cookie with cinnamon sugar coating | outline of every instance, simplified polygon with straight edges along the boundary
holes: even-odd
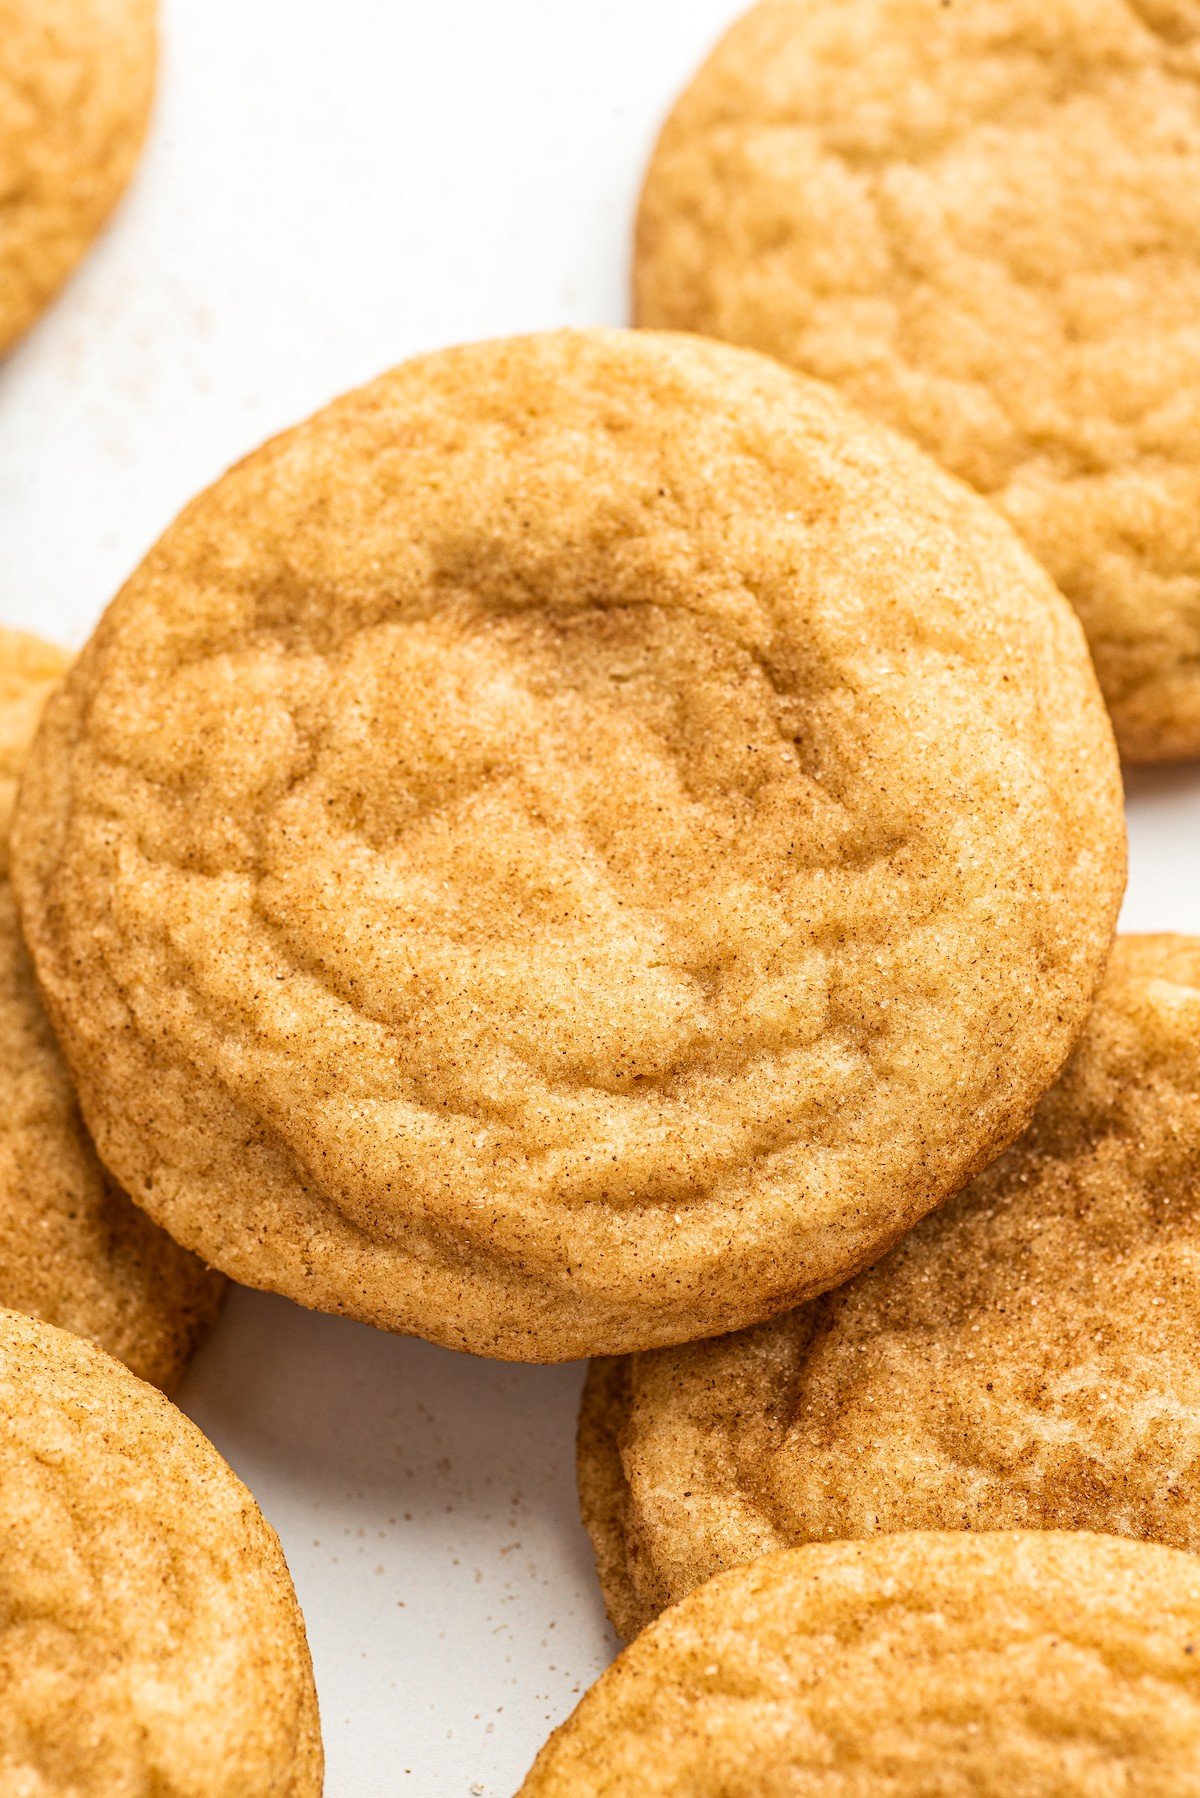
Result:
[[[906,432],[1003,511],[1071,599],[1083,621],[1124,756],[1142,762],[1200,755],[1200,104],[1200,7],[1188,0],[762,0],[731,28],[671,111],[647,175],[637,226],[636,321],[649,327],[693,330],[754,347],[835,384],[866,411]]]
[[[1108,1790],[1193,1798],[1200,1792],[1200,1560],[1175,1550],[1086,1533],[921,1533],[818,1545],[782,1552],[715,1578],[666,1613],[617,1659],[550,1739],[521,1788],[519,1798],[830,1798],[928,1798],[932,1792],[951,1798],[1087,1798]]]
[[[49,709],[24,781],[13,854],[26,934],[101,1157],[157,1221],[228,1274],[317,1306],[490,1355],[545,1360],[680,1341],[760,1319],[847,1277],[1008,1143],[1070,1051],[1104,966],[1123,878],[1124,833],[1116,753],[1076,618],[1001,519],[914,450],[767,358],[689,338],[600,330],[468,346],[413,360],[265,446],[188,507],[115,600]]]
[[[0,354],[32,323],[82,257],[124,191],[140,151],[152,102],[157,54],[157,0],[0,0]]]
[[[581,1415],[579,1468],[582,1502],[612,1620],[628,1636],[716,1571],[794,1543],[903,1530],[1044,1528],[1106,1531],[1200,1551],[1200,1388],[1194,1346],[1200,1323],[1200,939],[1167,936],[1119,938],[1100,997],[1076,1052],[1021,1139],[970,1186],[916,1228],[889,1256],[841,1290],[758,1329],[672,1351],[594,1365]]]
[[[41,1798],[258,1798],[320,1798],[323,1761],[315,1690],[304,1626],[278,1540],[250,1494],[198,1429],[158,1392],[91,1344],[37,1320],[0,1310],[0,1686],[0,1789]]]
[[[68,658],[57,649],[23,633],[0,629],[0,1305],[32,1314],[94,1340],[143,1378],[171,1390],[218,1311],[226,1283],[151,1222],[102,1168],[82,1121],[75,1093],[38,994],[8,878],[8,836],[19,771],[44,704],[66,669]]]

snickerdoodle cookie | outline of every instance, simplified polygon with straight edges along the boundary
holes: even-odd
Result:
[[[5,1793],[54,1798],[318,1798],[322,1759],[315,1692],[304,1628],[279,1543],[250,1495],[200,1431],[156,1391],[91,1345],[38,1321],[0,1311],[0,1787]]]
[[[0,352],[32,322],[85,252],[125,188],[143,141],[153,91],[156,54],[156,0],[0,0]]]
[[[714,1579],[666,1614],[617,1659],[547,1744],[521,1789],[520,1798],[833,1798],[1090,1798],[1116,1792],[1139,1798],[1193,1798],[1200,1793],[1200,1560],[1174,1550],[1089,1534],[917,1534],[811,1546],[774,1555]]]
[[[1178,937],[1122,938],[1081,1044],[1022,1139],[965,1191],[916,1228],[890,1256],[841,1291],[759,1329],[689,1349],[596,1364],[587,1389],[580,1432],[580,1492],[611,1616],[627,1636],[717,1570],[794,1543],[908,1529],[1079,1528],[1147,1538],[1200,1550],[1200,939]]]
[[[675,109],[658,146],[644,191],[638,230],[635,309],[640,323],[691,329],[755,346],[836,383],[861,406],[908,433],[997,504],[1053,574],[1081,614],[1123,752],[1136,761],[1200,755],[1200,6],[1189,0],[766,0],[730,31]]]
[[[23,787],[13,861],[32,953],[103,1159],[161,1224],[226,1272],[318,1306],[484,1353],[541,1360],[690,1339],[761,1319],[848,1276],[1008,1144],[1071,1049],[1106,960],[1124,866],[1116,754],[1076,618],[998,515],[909,446],[849,411],[832,391],[747,352],[683,337],[600,330],[461,348],[408,363],[260,450],[189,507],[121,592],[49,709]]]
[[[0,628],[0,1306],[28,1312],[93,1339],[147,1380],[170,1389],[219,1305],[225,1282],[171,1240],[105,1175],[83,1125],[73,1089],[38,996],[9,884],[7,842],[19,768],[47,697],[67,666],[65,655],[32,637]]]

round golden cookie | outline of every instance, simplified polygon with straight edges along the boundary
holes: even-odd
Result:
[[[1194,1798],[1200,1791],[1200,1560],[1177,1551],[1093,1534],[916,1534],[812,1546],[780,1553],[712,1580],[661,1618],[618,1658],[543,1749],[518,1798],[889,1798],[1094,1798],[1101,1793]]]
[[[48,712],[23,790],[14,854],[26,932],[102,1158],[169,1232],[242,1281],[479,1353],[540,1360],[678,1341],[763,1319],[866,1263],[1016,1135],[1077,1036],[1105,960],[1123,876],[1123,825],[1115,751],[1076,619],[997,515],[913,450],[770,360],[692,339],[603,330],[479,345],[412,361],[263,448],[187,509],[117,598]]]
[[[0,628],[0,1306],[27,1312],[94,1340],[148,1381],[170,1390],[218,1310],[226,1282],[178,1246],[137,1208],[101,1167],[80,1116],[76,1097],[36,989],[8,878],[8,836],[19,769],[47,698],[68,664],[64,654],[32,637]]]
[[[587,1388],[580,1431],[580,1492],[611,1616],[626,1636],[718,1570],[795,1543],[909,1529],[1074,1528],[1134,1536],[1200,1551],[1200,939],[1166,936],[1119,939],[1099,1000],[1073,1058],[1019,1143],[880,1262],[844,1289],[769,1325],[714,1343],[595,1365]]]
[[[732,29],[675,108],[654,156],[641,204],[636,259],[636,315],[642,324],[690,329],[748,344],[834,382],[867,411],[904,430],[998,505],[1049,569],[1081,614],[1124,755],[1137,761],[1200,755],[1200,94],[1200,5],[1186,0],[766,0]]]
[[[144,137],[153,93],[156,58],[156,0],[0,0],[0,353],[34,320],[84,254],[127,185]]]
[[[34,1798],[222,1798],[318,1798],[323,1757],[305,1628],[278,1541],[251,1496],[199,1430],[156,1391],[91,1345],[38,1321],[0,1311],[0,1789]]]

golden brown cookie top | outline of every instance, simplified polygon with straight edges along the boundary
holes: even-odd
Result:
[[[833,393],[759,357],[692,339],[603,330],[474,346],[412,361],[263,448],[190,506],[119,595],[52,706],[24,787],[14,850],[26,930],[103,1158],[170,1233],[242,1280],[474,1351],[541,1360],[689,1338],[760,1318],[847,1276],[996,1153],[1022,1126],[1076,1038],[1105,958],[1123,877],[1123,824],[1114,749],[1076,619],[999,518],[915,451],[848,411]]]
[[[627,1635],[717,1570],[794,1543],[912,1529],[1064,1528],[1105,1531],[1200,1550],[1200,1381],[1195,1346],[1200,1326],[1200,940],[1169,936],[1121,938],[1080,1046],[1022,1138],[968,1188],[916,1228],[888,1257],[842,1290],[758,1330],[684,1349],[596,1365],[585,1402],[580,1439],[581,1493],[611,1614]]]
[[[910,1534],[791,1550],[722,1575],[667,1613],[618,1658],[548,1743],[521,1789],[520,1798],[855,1798],[1014,1798],[1090,1798],[1106,1790],[1189,1798],[1200,1792],[1200,1561],[1176,1551],[1086,1534]]]
[[[144,135],[152,97],[156,54],[156,0],[0,0],[0,353],[30,324],[84,253],[127,184]]]
[[[102,1169],[79,1114],[76,1097],[38,995],[7,876],[8,828],[19,768],[47,697],[67,666],[65,654],[31,636],[0,629],[0,1305],[38,1316],[95,1341],[152,1383],[171,1389],[218,1309],[225,1281],[179,1247],[141,1212]]]
[[[1002,508],[1080,610],[1124,754],[1140,761],[1200,754],[1200,114],[1200,9],[1183,0],[764,0],[729,32],[671,114],[647,178],[638,228],[636,316],[646,325],[693,329],[757,347],[837,384],[862,407],[905,431]]]
[[[251,1496],[201,1433],[160,1394],[89,1344],[15,1313],[0,1313],[0,1685],[0,1788],[50,1798],[248,1798],[267,1793],[318,1798],[322,1760],[315,1694],[304,1628],[279,1544]]]

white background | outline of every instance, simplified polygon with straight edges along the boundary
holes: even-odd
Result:
[[[115,224],[56,307],[0,369],[0,618],[77,645],[119,583],[184,501],[263,437],[411,352],[462,339],[575,323],[625,321],[629,225],[640,172],[663,108],[738,6],[734,0],[217,0],[169,0],[159,109],[144,166]],[[572,1435],[581,1370],[493,1366],[298,1310],[284,1301],[238,1291],[187,1380],[181,1401],[249,1483],[282,1536],[308,1622],[322,1704],[330,1798],[411,1792],[425,1798],[509,1798],[546,1734],[613,1653],[575,1507]],[[1200,929],[1200,768],[1143,773],[1130,780],[1131,872],[1125,927]]]

